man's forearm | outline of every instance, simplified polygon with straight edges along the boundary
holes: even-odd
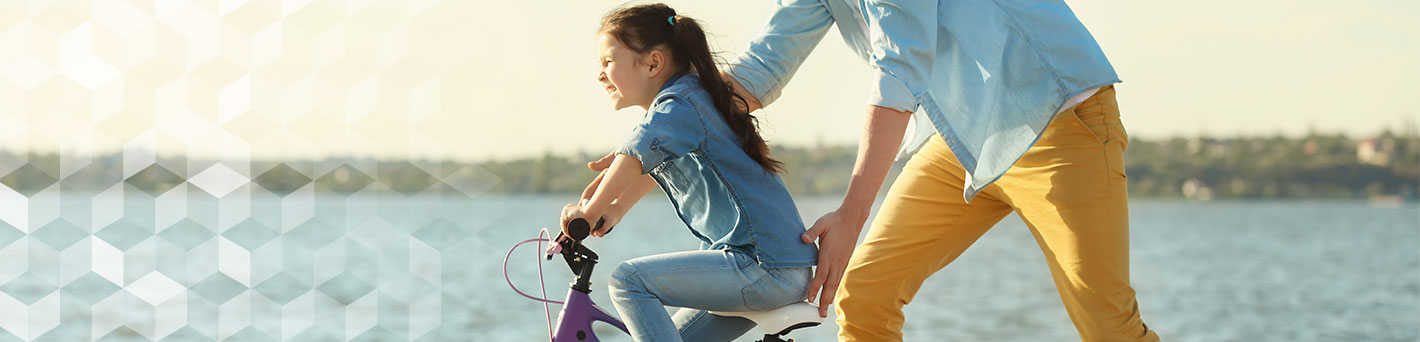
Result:
[[[758,98],[751,94],[739,81],[739,80],[728,72],[722,71],[721,77],[729,83],[735,94],[744,99],[746,107],[746,112],[753,112],[762,108],[762,105]]]
[[[900,111],[876,106],[868,106],[867,115],[860,139],[858,154],[845,198],[839,209],[840,213],[861,221],[866,220],[880,188],[887,175],[902,140],[911,112]]]

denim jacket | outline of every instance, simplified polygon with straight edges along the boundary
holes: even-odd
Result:
[[[967,171],[964,197],[968,200],[1004,174],[1035,142],[1063,104],[1075,95],[1120,81],[1096,41],[1062,0],[898,0],[781,0],[768,25],[728,69],[764,106],[774,101],[793,74],[834,23],[847,44],[874,69],[868,104],[903,111],[914,111],[913,120],[920,124],[929,121]]]
[[[750,254],[766,267],[812,267],[817,261],[817,247],[799,240],[806,228],[781,178],[765,170],[744,152],[737,137],[725,122],[695,74],[680,74],[667,81],[662,87],[642,121],[633,131],[632,137],[615,151],[640,159],[643,173],[651,175],[665,192],[682,220],[702,243],[701,249],[732,249]]]

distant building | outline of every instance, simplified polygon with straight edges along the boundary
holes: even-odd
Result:
[[[1366,138],[1358,141],[1357,146],[1357,159],[1363,163],[1381,166],[1388,166],[1391,162],[1395,149],[1395,144],[1394,139],[1388,138]]]
[[[1192,200],[1207,201],[1212,199],[1214,191],[1213,187],[1201,180],[1194,178],[1190,178],[1183,183],[1180,190],[1185,197]]]

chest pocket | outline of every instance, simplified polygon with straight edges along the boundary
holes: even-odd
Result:
[[[739,215],[723,211],[734,210],[719,178],[700,154],[693,151],[691,154],[667,161],[659,168],[653,171],[653,176],[657,178],[676,207],[677,213],[691,229],[696,230],[696,234],[711,240],[733,226],[733,222]],[[727,220],[731,222],[720,222]]]

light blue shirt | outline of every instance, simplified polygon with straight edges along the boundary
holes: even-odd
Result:
[[[752,256],[766,267],[808,267],[816,264],[818,252],[814,244],[801,242],[805,226],[781,178],[776,174],[767,171],[745,153],[737,136],[725,122],[695,74],[680,74],[668,80],[653,100],[651,107],[626,141],[616,151],[640,159],[643,173],[651,175],[665,192],[682,220],[702,243],[701,249],[742,251]]]
[[[903,111],[913,111],[917,120],[924,114],[967,171],[964,197],[968,200],[1004,174],[1037,140],[1057,112],[1070,97],[1120,81],[1096,41],[1062,0],[861,1],[847,0],[781,0],[765,29],[728,69],[764,106],[773,102],[805,59],[835,22],[845,42],[874,69],[868,104]]]

